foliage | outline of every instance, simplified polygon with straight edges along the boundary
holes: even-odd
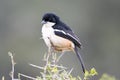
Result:
[[[18,73],[18,78],[16,79],[14,77],[14,73],[15,63],[13,55],[14,56],[11,52],[8,52],[8,55],[11,57],[12,69],[10,76],[11,76],[12,80],[17,80],[21,80],[21,76],[31,80],[90,80],[90,78],[94,77],[94,76],[98,75],[98,74],[95,68],[92,68],[90,71],[86,70],[84,74],[83,79],[80,77],[82,76],[75,77],[71,74],[73,70],[73,68],[69,70],[67,69],[69,68],[67,68],[62,65],[58,65],[57,62],[60,60],[57,60],[61,58],[59,57],[57,57],[55,53],[52,53],[50,56],[49,54],[44,56],[44,60],[46,64],[42,67],[32,64],[28,64],[31,66],[39,69],[43,71],[40,72],[42,76],[33,77],[20,73]],[[118,80],[113,76],[111,76],[107,74],[103,74],[101,78],[98,80]],[[5,80],[5,78],[3,75],[2,80]]]
[[[100,79],[98,80],[118,80],[113,76],[109,75],[105,73],[104,73]]]
[[[89,71],[86,70],[84,76],[84,80],[88,80],[89,78],[94,76],[97,75],[98,75],[98,74],[95,68],[93,68]]]

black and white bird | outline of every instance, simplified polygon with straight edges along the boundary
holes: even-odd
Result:
[[[81,44],[78,37],[77,37],[71,29],[71,28],[66,25],[66,24],[61,21],[59,17],[52,13],[47,13],[43,16],[42,21],[42,36],[44,40],[44,41],[46,44],[49,50],[52,48],[53,50],[54,48],[54,51],[62,52],[67,51],[71,51],[75,52],[81,64],[83,72],[85,73],[85,67],[81,56],[78,50],[78,48],[81,48]]]

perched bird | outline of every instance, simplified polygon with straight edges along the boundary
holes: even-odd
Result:
[[[43,16],[42,20],[41,25],[42,23],[42,35],[43,39],[47,46],[49,51],[52,49],[55,51],[62,52],[67,51],[71,51],[75,52],[81,64],[83,72],[85,73],[85,67],[81,56],[78,50],[78,48],[81,48],[81,44],[78,37],[75,35],[71,28],[61,21],[59,17],[56,15],[52,13],[47,13]]]

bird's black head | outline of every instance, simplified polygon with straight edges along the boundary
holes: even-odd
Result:
[[[43,16],[42,21],[42,22],[46,23],[47,22],[57,23],[59,21],[59,17],[52,13],[47,13]]]

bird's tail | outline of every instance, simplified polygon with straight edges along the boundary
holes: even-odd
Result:
[[[82,58],[80,53],[79,52],[77,47],[75,47],[74,50],[75,51],[78,58],[82,67],[83,72],[85,73],[85,66]]]

